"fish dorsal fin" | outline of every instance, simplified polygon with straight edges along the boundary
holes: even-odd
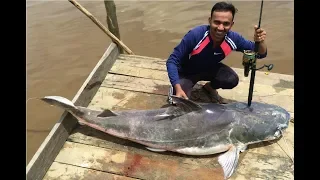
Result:
[[[171,96],[173,100],[173,101],[176,106],[172,106],[167,109],[166,112],[161,116],[180,116],[187,113],[195,111],[199,111],[202,110],[202,107],[199,105],[187,99],[180,97],[178,97],[173,95]]]
[[[173,100],[174,103],[181,109],[186,112],[189,112],[202,110],[202,107],[196,103],[190,100],[180,97],[175,96],[171,96]]]
[[[116,114],[110,110],[106,109],[104,111],[100,113],[97,117],[104,117],[117,116],[117,114]]]
[[[238,148],[234,146],[232,146],[227,152],[219,156],[218,159],[219,164],[222,166],[224,174],[224,179],[228,179],[233,173],[237,166],[239,159],[240,150],[244,150],[242,148]]]
[[[159,115],[162,116],[180,116],[188,112],[182,111],[184,110],[180,108],[175,106],[170,106],[172,107],[169,107],[163,115]]]

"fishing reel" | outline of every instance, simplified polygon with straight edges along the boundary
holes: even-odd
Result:
[[[242,64],[244,67],[244,76],[247,77],[248,77],[250,70],[259,70],[265,67],[267,67],[268,71],[272,70],[273,68],[273,64],[266,65],[266,64],[258,68],[254,68],[256,67],[256,53],[254,51],[250,50],[245,50],[243,54],[243,59]]]

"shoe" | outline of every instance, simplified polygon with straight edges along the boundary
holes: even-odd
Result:
[[[214,93],[210,91],[204,86],[206,86],[205,84],[202,88],[206,93],[213,103],[226,104],[228,103],[227,100],[220,96],[217,91]]]

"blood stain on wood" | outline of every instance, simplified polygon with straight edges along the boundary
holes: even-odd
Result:
[[[142,157],[142,156],[138,154],[134,154],[131,161],[129,160],[130,162],[128,166],[124,166],[124,174],[127,176],[131,176],[134,172],[137,167],[138,165],[139,167]],[[130,157],[129,159],[131,159]]]

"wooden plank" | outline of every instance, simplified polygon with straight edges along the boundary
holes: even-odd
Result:
[[[101,85],[103,87],[113,88],[126,90],[149,93],[161,95],[167,95],[170,85],[171,84],[167,81],[141,78],[137,77],[127,76],[122,75],[108,74],[105,79]]]
[[[247,153],[245,158],[240,162],[238,167],[235,172],[230,178],[230,180],[237,180],[260,179],[273,179],[290,180],[294,180],[293,163],[287,158],[275,157],[271,156],[263,155],[252,153]]]
[[[128,63],[121,63],[126,61],[117,60],[113,67],[112,68],[109,73],[119,74],[124,75],[152,79],[156,80],[169,81],[169,79],[166,71],[159,70],[146,68],[140,67],[129,66]]]
[[[169,87],[169,82],[160,80],[147,79],[122,75],[108,74],[102,84],[101,87],[114,88],[124,90],[136,91],[155,94],[160,95],[167,95]],[[275,104],[279,105],[286,109],[293,114],[294,111],[294,89],[290,89],[268,86],[270,85],[255,84],[253,99],[253,101]],[[247,101],[249,83],[240,82],[237,87],[231,90],[219,90],[219,94],[223,97],[232,101]],[[203,93],[198,90],[194,90],[194,97],[199,96],[199,101],[204,102],[209,102],[209,99]],[[200,82],[199,84],[204,84],[204,82]],[[194,89],[199,88],[198,86]]]
[[[125,90],[136,91],[155,94],[167,96],[168,92],[169,83],[166,81],[148,79],[119,75],[112,74],[108,74],[105,81],[101,85],[102,87],[115,88]],[[293,118],[294,116],[294,89],[289,89],[277,87],[274,87],[266,85],[256,84],[254,91],[253,101],[275,104],[279,105],[287,109]],[[231,90],[219,90],[220,95],[227,99],[231,101],[241,101],[246,102],[247,100],[249,83],[240,82],[237,87]],[[200,90],[196,90],[201,86],[195,86],[194,92],[192,93],[194,97],[199,98],[194,101],[201,102],[210,102],[209,98]],[[205,84],[203,81],[198,84]],[[103,97],[103,93],[99,95]],[[99,98],[96,102],[100,102]],[[104,102],[108,103],[107,101]],[[105,106],[106,104],[102,105]]]
[[[166,64],[166,60],[158,58],[145,57],[141,56],[133,55],[120,55],[114,66],[111,70],[111,72],[140,77],[146,77],[161,80],[167,81]],[[261,84],[268,85],[276,87],[289,88],[294,89],[294,77],[295,76],[269,72],[267,76],[265,72],[259,71],[256,72],[255,84]],[[244,77],[243,73],[243,69],[237,68],[231,68],[239,75],[239,80],[248,83],[250,82],[250,76]],[[152,70],[158,70],[155,72],[149,72],[145,69]]]
[[[212,168],[216,168],[220,167],[217,161],[218,155],[197,157],[178,155],[169,152],[163,153],[156,153],[148,151],[144,147],[122,139],[114,138],[104,133],[85,126],[81,126],[69,137],[69,141],[74,142],[96,146],[116,150],[120,150],[124,152],[128,152],[137,153],[143,156],[148,157],[151,159],[155,158],[159,158],[165,160],[175,160],[180,163],[187,164],[194,166]],[[277,165],[282,164],[280,172],[275,172],[275,177],[281,177],[281,173],[289,174],[291,178],[292,168],[291,170],[293,164],[290,159],[280,147],[277,143],[270,143],[266,142],[248,146],[248,150],[240,154],[239,166],[237,168],[235,174],[231,179],[249,179],[247,178],[241,178],[244,176],[249,177],[247,176],[253,175],[253,177],[257,177],[265,176],[267,172],[271,170],[273,171],[277,170],[271,164],[267,164],[270,160],[274,161]],[[250,162],[257,163],[259,167],[248,165]],[[256,168],[259,168],[259,171],[255,171]]]
[[[142,68],[151,70],[155,70],[167,72],[166,66],[166,62],[162,60],[153,60],[147,59],[147,60],[140,58],[142,59],[134,59],[130,58],[126,59],[122,58],[119,57],[115,65],[119,65],[120,66],[122,65],[127,66],[133,68]]]
[[[223,172],[221,168],[212,168],[200,167],[195,165],[180,163],[174,159],[163,159],[154,157],[150,158],[141,154],[133,152],[127,152],[109,149],[102,148],[76,143],[66,142],[55,161],[58,162],[101,171],[125,176],[142,179],[177,179],[192,180],[196,179],[209,180],[223,179]]]
[[[144,56],[135,54],[134,55],[120,54],[118,58],[121,59],[125,59],[123,60],[131,58],[131,59],[135,59],[150,60],[157,60],[166,61],[166,59],[163,59],[155,57]]]
[[[290,122],[289,125],[289,126],[283,134],[283,136],[277,143],[277,144],[283,151],[292,162],[293,164],[294,160],[294,123]]]
[[[68,113],[64,112],[60,119],[54,126],[29,163],[26,168],[27,179],[32,180],[42,179],[66,140],[75,126],[78,124],[76,119]],[[87,106],[98,89],[103,80],[115,61],[119,54],[117,47],[113,42],[106,51],[93,70],[83,84],[73,99],[72,102],[76,104],[76,105]]]
[[[166,97],[162,95],[158,95],[148,94],[141,92],[136,92],[125,90],[110,88],[104,87],[100,87],[100,88],[89,105],[88,107],[91,109],[95,110],[112,109],[119,109],[117,110],[126,109],[150,109],[163,107],[167,106]]]
[[[138,153],[144,156],[152,158],[154,157],[164,159],[173,159],[181,163],[195,165],[201,167],[215,168],[220,166],[218,163],[217,158],[220,154],[209,156],[204,156],[200,157],[183,155],[171,152],[153,152],[146,149],[145,146],[123,139],[118,138],[86,126],[80,126],[73,131],[72,135],[69,136],[68,141],[78,143],[99,147],[116,150],[127,152],[131,152]],[[240,159],[241,157],[240,163],[243,159],[247,159],[246,153],[254,153],[257,155],[263,155],[273,157],[285,158],[290,160],[288,156],[280,146],[275,142],[266,142],[250,145],[245,153],[240,153]],[[286,139],[292,138],[285,134]],[[293,129],[293,127],[290,128]]]
[[[159,158],[165,160],[174,160],[180,163],[193,165],[201,167],[216,168],[220,167],[217,159],[218,155],[206,156],[199,157],[195,156],[190,156],[176,153],[172,152],[153,152],[146,149],[145,146],[135,143],[131,141],[115,137],[94,129],[86,126],[78,126],[68,138],[69,142],[79,143],[103,148],[127,152],[137,153],[146,157],[153,158]],[[285,157],[287,155],[282,155]]]
[[[46,175],[43,180],[133,180],[136,178],[132,178],[118,175],[95,170],[91,169],[74,166],[66,164],[62,164],[57,162],[53,162],[50,168],[50,169]]]

